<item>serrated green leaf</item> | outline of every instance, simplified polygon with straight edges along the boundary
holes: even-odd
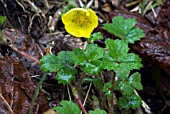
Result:
[[[52,72],[53,72],[61,68],[62,66],[63,68],[63,65],[58,63],[58,60],[57,56],[50,54],[47,55],[42,57],[42,59],[40,61],[40,66],[41,70],[45,71],[43,72],[49,72],[47,71]]]
[[[73,52],[69,51],[62,51],[60,52],[59,52],[57,56],[58,62],[59,64],[67,66],[70,66],[74,64],[74,62],[71,57],[72,57]]]
[[[102,58],[104,53],[104,49],[100,47],[96,44],[90,44],[88,45],[87,46],[85,52],[85,53],[87,60],[92,61],[98,60],[98,59]]]
[[[116,40],[108,39],[104,42],[106,43],[106,47],[108,50],[109,51],[105,53],[102,60],[103,62],[104,68],[108,70],[113,70],[115,71],[117,76],[121,79],[126,79],[128,76],[131,70],[138,69],[140,69],[142,67],[141,60],[138,55],[136,55],[133,53],[128,53],[129,49],[127,44],[124,41],[120,40]]]
[[[128,33],[125,39],[124,38],[125,42],[129,43],[134,44],[134,42],[140,40],[140,38],[144,37],[145,35],[142,29],[141,29],[137,27],[135,28],[129,32],[129,35]]]
[[[118,64],[114,58],[110,56],[109,52],[105,52],[103,58],[102,57],[103,68],[108,70],[112,70],[116,68]]]
[[[122,68],[123,66],[129,70],[140,69],[143,65],[141,63],[142,59],[141,61],[141,57],[140,59],[139,56],[133,53],[127,53],[129,54],[124,54],[124,55],[120,60],[119,62],[122,63]]]
[[[105,42],[106,46],[106,47],[108,50],[113,59],[117,60],[115,61],[120,61],[129,50],[128,46],[129,45],[124,42],[125,41],[119,40],[113,40],[108,38]]]
[[[6,16],[0,16],[0,27],[6,20]]]
[[[141,90],[143,89],[141,82],[141,78],[139,73],[137,72],[133,74],[126,80],[122,80],[116,88],[115,86],[115,90],[121,90],[123,95],[129,95],[129,96],[133,94],[134,94],[134,89]]]
[[[103,36],[101,32],[96,32],[94,33],[93,33],[90,37],[89,41],[93,43],[94,41],[103,39]]]
[[[90,114],[107,114],[105,110],[103,110],[96,108],[98,109],[93,110],[95,111],[90,110],[89,113]]]
[[[61,83],[65,85],[66,84],[70,84],[71,81],[75,79],[75,75],[77,72],[77,71],[74,67],[68,66],[70,67],[64,67],[58,70],[60,71],[57,72],[56,79],[57,79],[59,83]]]
[[[71,57],[75,62],[77,65],[78,63],[78,65],[86,62],[86,56],[84,52],[84,51],[78,48],[77,47],[74,51],[73,49],[73,53]]]
[[[103,67],[102,62],[99,60],[94,60],[96,61],[91,61],[83,64],[83,71],[91,75],[97,75],[102,71]]]
[[[141,77],[139,73],[137,72],[133,74],[132,74],[128,80],[130,85],[131,84],[134,88],[136,88],[138,90],[142,90],[143,88],[142,84],[141,83]]]
[[[139,108],[142,103],[142,101],[140,97],[134,94],[130,96],[126,96],[120,97],[118,101],[121,108],[125,108],[127,110],[130,108],[134,109]]]
[[[144,37],[144,33],[142,29],[138,28],[135,27],[136,24],[136,20],[134,18],[130,18],[126,19],[121,16],[117,16],[112,19],[112,23],[109,24],[107,23],[103,25],[103,28],[109,32],[120,38],[126,42],[127,43],[134,43],[135,41],[140,40],[140,38]]]
[[[52,108],[60,114],[80,114],[81,110],[79,109],[78,105],[72,102],[73,101],[68,101],[62,100],[61,103],[62,106],[59,106]]]
[[[124,66],[122,65],[124,64],[118,64],[114,69],[115,72],[117,77],[118,77],[122,80],[126,79],[129,75],[130,74],[130,70],[128,69]]]
[[[120,82],[119,85],[114,88],[116,90],[121,90],[123,95],[128,95],[129,96],[134,94],[134,87],[124,80]]]

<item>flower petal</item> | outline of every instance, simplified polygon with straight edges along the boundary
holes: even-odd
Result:
[[[96,14],[92,9],[88,9],[88,10],[90,13],[89,18],[92,22],[94,28],[96,28],[98,25],[98,18]]]

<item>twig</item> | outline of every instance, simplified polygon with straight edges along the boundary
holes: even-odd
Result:
[[[80,7],[84,7],[84,5],[82,1],[80,0],[78,0],[80,5]]]
[[[28,27],[28,33],[30,33],[30,30],[32,26],[33,21],[36,16],[39,16],[41,19],[40,14],[36,13],[36,15],[35,13],[31,19],[30,23]]]
[[[71,100],[71,96],[68,85],[67,84],[67,89],[69,97],[69,100]]]
[[[82,103],[80,98],[79,97],[78,92],[75,87],[71,84],[69,84],[70,87],[75,98],[79,106],[84,114],[88,114],[85,108]]]
[[[36,62],[36,63],[40,64],[39,60],[35,58],[30,55],[27,54],[27,53],[20,51],[16,48],[11,45],[9,45],[12,49],[24,56]]]
[[[94,0],[91,0],[87,3],[86,8],[88,8],[93,4]]]
[[[30,12],[26,10],[22,4],[23,3],[21,3],[17,0],[16,0],[17,4],[23,9],[23,11],[29,14],[30,14]]]
[[[89,94],[89,92],[91,88],[92,83],[90,83],[89,88],[87,92],[86,96],[83,103],[83,106],[85,106],[86,101]]]
[[[0,92],[0,96],[5,103],[9,109],[9,111],[13,114],[14,114],[14,113],[11,107],[2,95]]]
[[[151,114],[151,110],[149,106],[142,100],[142,106],[144,109],[148,114]],[[135,93],[138,97],[139,95],[135,89],[134,90]]]
[[[77,86],[76,84],[76,90],[78,91],[80,88],[80,86],[84,78],[85,74],[84,71],[80,77],[80,81],[79,79]]]
[[[114,114],[114,109],[113,102],[113,98],[107,98],[109,107],[109,114]]]

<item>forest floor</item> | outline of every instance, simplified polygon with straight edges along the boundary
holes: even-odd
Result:
[[[84,38],[78,39],[68,34],[65,30],[60,15],[62,11],[69,4],[60,0],[32,0],[32,2],[29,0],[0,0],[0,15],[5,16],[7,19],[1,28],[4,39],[0,39],[0,102],[0,114],[27,114],[37,85],[44,73],[40,69],[38,60],[45,54],[53,53],[55,55],[61,51],[73,50],[73,49],[84,46],[86,41]],[[102,47],[106,38],[116,39],[114,36],[102,29],[102,24],[105,23],[111,22],[112,18],[116,16],[122,16],[126,18],[135,18],[137,21],[137,26],[144,30],[145,36],[141,40],[130,46],[130,52],[133,52],[139,55],[142,60],[143,67],[139,71],[141,75],[141,81],[144,89],[138,92],[139,95],[149,108],[152,114],[170,114],[170,4],[169,0],[165,1],[162,3],[158,3],[154,7],[155,1],[148,1],[143,6],[140,0],[133,1],[133,0],[91,0],[73,0],[73,2],[77,4],[78,7],[82,7],[85,5],[93,9],[99,18],[99,26],[94,31],[99,31],[104,35],[104,39],[94,42]],[[55,112],[45,112],[49,109],[59,105],[61,100],[68,100],[69,98],[67,86],[60,85],[55,79],[55,75],[47,72],[47,76],[44,82],[34,105],[34,114],[55,114]],[[138,114],[148,113],[143,105],[141,106],[140,111],[134,110],[130,112]],[[93,106],[89,100],[85,107],[86,108],[91,110]],[[119,108],[115,108],[115,113],[126,113]],[[87,91],[88,86],[83,85],[81,89]],[[90,94],[94,92],[92,88]],[[149,10],[148,7],[152,5]]]

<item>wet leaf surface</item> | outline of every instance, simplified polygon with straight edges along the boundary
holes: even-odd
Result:
[[[5,57],[0,59],[0,75],[1,75],[0,79],[1,87],[0,85],[1,94],[10,106],[12,110],[15,114],[27,114],[29,110],[30,104],[31,106],[31,101],[33,97],[34,92],[36,88],[36,84],[32,81],[30,76],[28,72],[24,67],[23,65],[18,59],[7,56]],[[48,104],[46,99],[42,91],[39,94],[39,96],[35,105],[35,113],[39,113],[43,112],[48,109]],[[0,107],[1,109],[5,111],[6,109],[2,107]]]

